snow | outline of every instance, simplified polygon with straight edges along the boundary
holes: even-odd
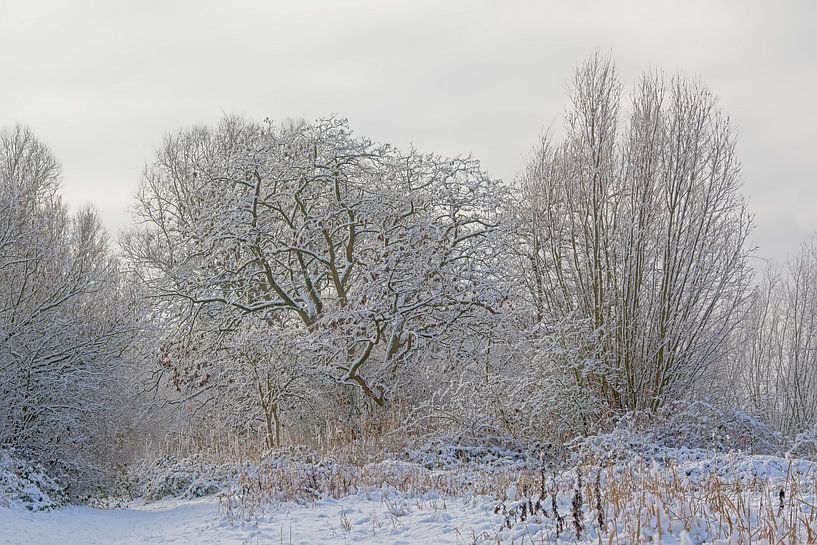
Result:
[[[430,464],[435,458],[444,468],[430,470],[417,462],[386,460],[354,468],[312,458],[303,450],[281,452],[256,466],[246,466],[237,481],[234,474],[238,466],[206,464],[199,456],[182,460],[162,459],[141,468],[147,481],[133,488],[143,499],[171,495],[155,501],[133,500],[116,509],[76,506],[38,511],[20,495],[11,497],[0,510],[0,545],[141,545],[155,543],[203,545],[324,544],[524,544],[567,542],[590,544],[650,540],[668,545],[778,542],[790,535],[805,543],[813,535],[817,501],[817,462],[802,458],[726,452],[698,448],[649,446],[650,457],[633,451],[625,457],[619,454],[600,465],[566,465],[559,469],[532,471],[509,443],[490,440],[484,450],[461,438],[433,441],[408,454]],[[336,500],[331,491],[332,476],[342,475],[350,481],[351,494]],[[217,492],[205,497],[195,497],[204,489],[196,483],[211,483]],[[633,440],[621,444],[641,444]]]
[[[442,545],[470,542],[477,536],[493,535],[502,528],[503,517],[493,514],[494,502],[487,498],[459,499],[430,496],[413,498],[372,493],[352,496],[339,500],[323,500],[309,506],[283,502],[255,520],[242,523],[231,523],[220,513],[217,499],[175,500],[145,504],[135,503],[124,509],[106,510],[75,506],[53,511],[33,513],[20,509],[0,509],[0,545],[20,545],[34,543],[41,545],[138,545],[156,543],[186,545],[247,545],[279,543],[294,544],[414,544],[433,543]]]

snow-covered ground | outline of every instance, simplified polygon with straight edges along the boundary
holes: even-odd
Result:
[[[50,498],[54,484],[35,466],[8,455],[0,458],[0,545],[142,545],[155,543],[191,545],[338,544],[396,544],[529,545],[549,543],[654,543],[664,545],[817,543],[817,462],[807,457],[720,452],[715,449],[661,446],[655,441],[619,433],[597,437],[576,447],[585,456],[550,468],[544,457],[538,462],[492,439],[487,446],[467,445],[450,438],[406,455],[410,460],[383,460],[358,467],[327,459],[318,459],[303,449],[271,453],[258,463],[214,464],[197,455],[181,459],[164,457],[138,467],[128,496],[142,498],[111,509],[66,505],[66,498]]]
[[[86,506],[71,506],[47,511],[29,511],[21,503],[0,509],[0,545],[145,545],[154,543],[188,545],[341,544],[393,544],[532,545],[542,543],[652,543],[671,545],[790,543],[813,543],[817,532],[816,464],[807,460],[731,454],[721,457],[681,456],[669,466],[635,459],[617,466],[582,469],[583,479],[572,469],[557,476],[558,486],[549,481],[545,496],[534,490],[536,482],[511,484],[501,500],[480,495],[444,496],[431,492],[423,494],[400,493],[391,488],[355,494],[339,499],[324,498],[311,502],[270,502],[248,515],[228,510],[225,494],[189,499],[165,499],[153,502],[135,501],[120,509],[97,509]]]
[[[31,512],[21,509],[0,509],[0,545],[140,545],[161,543],[183,545],[346,544],[452,544],[473,543],[477,537],[494,536],[502,527],[504,517],[493,514],[494,503],[487,498],[465,499],[389,497],[373,493],[356,495],[340,500],[322,500],[310,506],[281,503],[251,522],[233,523],[226,521],[215,498],[182,501],[174,500],[143,504],[135,503],[124,509],[99,509],[77,506],[46,512]],[[521,526],[515,529],[518,544],[525,530]]]

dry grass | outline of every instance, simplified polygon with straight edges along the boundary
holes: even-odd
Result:
[[[390,454],[403,450],[407,436],[400,434],[399,418],[389,421],[372,424],[372,429],[359,436],[330,430],[313,443],[313,447],[268,453],[257,448],[257,438],[238,437],[226,438],[221,434],[179,437],[151,446],[155,454],[183,457],[195,452],[215,463],[243,463],[238,479],[219,496],[224,515],[235,520],[250,520],[283,500],[311,504],[322,498],[341,498],[358,493],[376,491],[419,497],[433,493],[451,497],[486,496],[498,499],[497,512],[506,519],[489,542],[502,543],[549,543],[557,540],[615,545],[645,543],[688,544],[701,543],[790,545],[817,544],[817,475],[789,471],[783,476],[755,476],[740,471],[710,472],[688,477],[681,462],[666,459],[662,465],[632,460],[614,464],[597,460],[557,472],[466,465],[453,469],[429,469],[415,463],[388,461]],[[722,456],[713,467],[729,468]],[[735,454],[736,462],[748,459]],[[577,470],[585,477],[578,483]]]
[[[548,493],[557,501],[552,503],[546,498],[533,496],[511,503],[511,509],[505,509],[508,528],[533,522],[545,525],[539,537],[554,540],[559,538],[603,544],[672,543],[702,543],[791,545],[817,543],[817,516],[815,475],[794,475],[791,468],[784,479],[748,478],[726,478],[711,474],[702,480],[694,482],[679,476],[678,466],[671,462],[666,466],[660,467],[641,462],[623,468],[619,466],[589,466],[584,468],[585,475],[595,474],[598,478],[581,481],[581,501],[584,507],[578,514],[575,508],[575,480],[571,491],[571,476],[561,475]],[[536,502],[544,506],[559,505],[558,515],[550,508],[539,514]]]

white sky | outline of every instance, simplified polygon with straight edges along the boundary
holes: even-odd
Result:
[[[560,126],[567,102],[566,85],[576,64],[597,50],[612,52],[627,90],[641,71],[653,67],[700,76],[718,95],[737,126],[747,194],[756,214],[759,254],[781,259],[817,227],[817,1],[679,1],[606,2],[368,1],[211,2],[207,1],[0,1],[0,125],[24,122],[52,147],[63,164],[65,197],[72,206],[93,202],[114,234],[129,222],[127,210],[144,165],[167,132],[196,123],[214,123],[226,112],[254,118],[314,117],[335,113],[349,118],[354,130],[373,139],[445,154],[473,153],[491,174],[512,181],[543,129]]]

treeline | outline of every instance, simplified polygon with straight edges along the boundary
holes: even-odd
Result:
[[[136,287],[129,283],[94,210],[84,209],[71,215],[59,197],[60,166],[50,150],[25,128],[17,127],[0,131],[0,447],[15,449],[19,454],[42,463],[80,485],[93,481],[97,465],[115,450],[116,431],[125,421],[122,393],[129,391],[125,354],[139,339],[138,298],[134,297]]]
[[[125,460],[116,450],[169,430],[198,428],[246,438],[268,449],[288,443],[349,439],[375,431],[378,419],[399,414],[405,429],[488,426],[522,437],[560,441],[606,429],[623,413],[655,410],[676,400],[708,400],[731,410],[744,411],[790,435],[817,424],[817,250],[809,240],[783,273],[775,268],[753,281],[752,218],[740,193],[741,177],[733,130],[713,94],[699,82],[650,72],[625,96],[611,60],[597,55],[578,68],[570,88],[570,106],[559,138],[544,137],[514,184],[490,178],[475,159],[403,151],[356,135],[342,118],[258,123],[228,116],[215,128],[198,127],[169,135],[146,168],[136,200],[134,222],[113,250],[92,209],[70,214],[58,196],[59,165],[49,150],[24,128],[5,130],[0,144],[0,444],[87,480],[105,462]]]

